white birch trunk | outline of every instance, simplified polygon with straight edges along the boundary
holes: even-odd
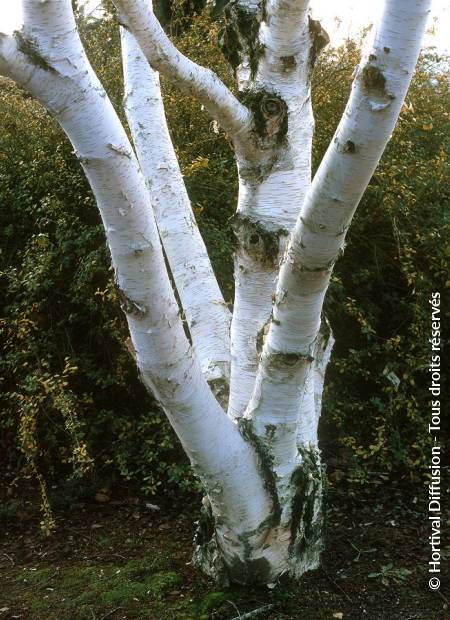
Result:
[[[167,126],[161,94],[158,74],[152,70],[131,33],[121,28],[125,92],[125,109],[141,168],[149,188],[160,236],[181,302],[196,353],[205,375],[209,381],[228,383],[230,354],[229,337],[230,313],[224,301],[211,266],[207,251],[197,226]]]
[[[357,71],[350,98],[338,129],[309,189],[282,262],[274,302],[273,313],[263,351],[253,394],[244,417],[245,423],[258,438],[273,462],[278,496],[283,507],[280,524],[291,531],[291,552],[295,549],[296,565],[290,570],[295,574],[318,564],[321,547],[321,499],[322,489],[319,452],[317,446],[317,425],[324,370],[332,343],[327,335],[325,324],[319,337],[322,306],[334,264],[343,245],[352,217],[391,135],[403,103],[416,63],[430,7],[430,1],[387,0],[381,22],[375,33],[373,44],[362,60]],[[288,500],[295,495],[296,478],[300,470],[302,505],[299,515],[294,512],[295,501],[289,506]]]
[[[310,77],[316,56],[326,42],[326,34],[320,42],[308,16],[308,2],[295,0],[276,2],[272,0],[266,3],[263,16],[261,5],[244,1],[228,11],[224,40],[224,50],[232,59],[234,51],[231,47],[236,38],[241,42],[240,64],[236,68],[242,100],[247,101],[255,119],[250,132],[241,133],[234,139],[239,173],[239,198],[235,226],[239,246],[235,258],[235,273],[236,291],[231,333],[231,348],[232,356],[229,413],[234,419],[243,415],[253,390],[264,331],[270,317],[278,267],[288,233],[292,230],[310,183],[311,171],[311,148],[314,125],[310,94]],[[254,20],[255,36],[253,41],[246,30],[249,16]]]
[[[210,300],[219,299],[206,254],[195,229],[190,235],[180,214],[190,214],[190,208],[168,138],[155,74],[145,68],[131,38],[125,34],[125,72],[128,85],[128,114],[142,169],[153,185],[154,209],[137,159],[104,91],[90,67],[77,34],[70,0],[24,0],[25,28],[16,38],[0,36],[0,70],[42,102],[64,129],[76,151],[97,200],[113,262],[117,284],[143,381],[160,401],[207,493],[195,555],[196,561],[212,576],[226,575],[239,582],[271,583],[287,573],[295,577],[318,565],[322,542],[322,478],[317,436],[324,376],[333,341],[321,312],[331,273],[355,210],[395,125],[415,66],[430,5],[430,0],[388,0],[371,48],[358,69],[346,111],[312,184],[309,177],[313,123],[310,101],[310,75],[314,61],[326,39],[318,24],[309,19],[305,0],[268,0],[265,6],[253,0],[229,4],[223,46],[239,77],[240,102],[212,72],[189,61],[170,43],[145,0],[116,0],[123,20],[153,68],[178,81],[181,88],[197,97],[229,134],[235,147],[240,179],[239,205],[234,224],[239,244],[236,255],[236,297],[231,338],[231,371],[230,418],[219,406],[202,371],[221,364],[227,334],[212,336],[194,327],[195,313],[215,325],[227,326],[224,314],[212,312],[212,303],[201,309],[193,298],[199,284],[180,263],[178,242],[197,270],[208,276]],[[189,346],[165,264],[154,213],[157,219],[193,338],[195,351]],[[277,260],[283,256],[275,291]],[[160,160],[171,165],[157,168]]]

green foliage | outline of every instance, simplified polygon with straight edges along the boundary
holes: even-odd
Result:
[[[25,476],[34,476],[41,488],[44,530],[52,527],[44,481],[81,480],[87,488],[106,481],[129,480],[149,494],[161,489],[192,488],[193,480],[184,456],[164,416],[140,384],[126,345],[127,331],[112,282],[109,257],[95,203],[79,165],[65,136],[42,107],[4,80],[0,85],[0,292],[1,298],[0,331],[0,462],[11,489]],[[448,86],[435,53],[424,53],[393,138],[363,200],[348,237],[346,253],[338,263],[326,305],[337,341],[327,380],[322,436],[329,455],[335,453],[339,444],[351,455],[351,477],[364,483],[371,471],[421,468],[428,454],[427,412],[428,408],[427,378],[429,310],[428,298],[432,290],[445,291],[448,255],[443,244],[448,230],[443,198],[449,191],[445,154],[448,144]],[[225,137],[196,102],[163,82],[168,119],[191,200],[227,301],[233,299],[231,219],[237,200],[237,178],[232,152]],[[351,43],[323,54],[315,68],[313,91],[317,123],[314,151],[315,167],[319,163],[341,115],[350,88],[352,71],[358,60],[358,45]],[[111,16],[100,22],[83,21],[82,32],[89,55],[122,119],[118,27]],[[216,44],[219,26],[204,14],[197,15],[179,37],[179,47],[196,61],[214,68],[228,84],[232,78]]]
[[[390,580],[395,582],[407,580],[412,573],[412,571],[406,568],[395,568],[393,564],[389,563],[390,564],[383,565],[378,572],[373,572],[368,575],[369,578],[380,579],[384,585],[388,585]]]

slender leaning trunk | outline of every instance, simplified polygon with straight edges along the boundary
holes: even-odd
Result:
[[[158,75],[148,64],[133,35],[121,27],[125,93],[125,110],[140,164],[149,188],[160,236],[186,319],[196,353],[206,378],[222,389],[228,385],[230,360],[229,329],[231,316],[220,290],[194,216],[166,122]]]

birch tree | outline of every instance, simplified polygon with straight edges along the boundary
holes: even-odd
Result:
[[[162,29],[148,0],[114,0],[121,26],[125,110],[129,132],[121,124],[82,47],[70,0],[22,0],[24,19],[22,31],[0,37],[0,71],[41,102],[67,134],[96,198],[112,260],[117,290],[128,323],[135,359],[144,385],[162,405],[205,491],[194,551],[194,562],[212,577],[244,583],[274,584],[284,573],[295,578],[318,566],[323,544],[323,478],[317,432],[325,373],[334,339],[321,307],[353,216],[393,130],[411,80],[430,8],[430,0],[386,0],[381,19],[355,73],[351,93],[340,123],[315,176],[311,180],[311,148],[314,126],[310,87],[314,64],[329,37],[311,16],[308,0],[231,0],[224,7],[220,44],[236,80],[235,94],[209,69],[198,65],[179,52]],[[227,136],[234,150],[239,176],[238,205],[232,222],[237,242],[235,257],[235,296],[232,315],[225,304],[196,223],[165,119],[159,72],[198,101]]]

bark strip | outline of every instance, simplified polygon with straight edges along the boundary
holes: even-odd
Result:
[[[205,245],[199,231],[182,176],[166,122],[158,74],[152,70],[131,33],[121,27],[125,91],[125,109],[138,157],[151,197],[159,232],[186,318],[196,355],[208,380],[228,384],[230,357],[229,328],[231,317],[214,275]]]

